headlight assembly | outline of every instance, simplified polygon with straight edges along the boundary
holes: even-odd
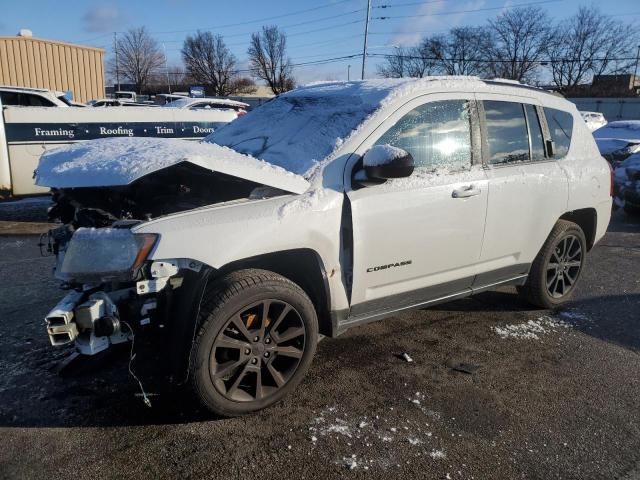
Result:
[[[134,234],[128,229],[100,228],[80,228],[74,233],[66,251],[57,276],[65,280],[84,281],[132,280],[150,253],[158,238],[157,234]]]

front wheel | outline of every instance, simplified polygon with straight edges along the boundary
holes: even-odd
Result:
[[[237,416],[251,413],[274,404],[295,388],[310,367],[318,339],[318,324],[315,309],[310,299],[300,287],[282,276],[263,270],[243,270],[224,276],[209,290],[201,309],[201,325],[195,341],[190,363],[190,381],[199,400],[213,413],[223,416]]]
[[[582,229],[577,225],[569,221],[559,220],[556,224],[532,265],[527,282],[524,287],[519,289],[521,295],[528,301],[537,306],[545,308],[554,308],[569,300],[580,277],[584,266],[586,254],[586,240]]]

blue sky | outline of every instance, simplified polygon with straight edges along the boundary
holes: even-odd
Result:
[[[165,48],[170,66],[180,64],[180,49],[185,36],[199,29],[221,34],[239,60],[241,68],[246,65],[246,52],[250,34],[266,24],[280,26],[288,35],[289,54],[294,64],[315,61],[361,53],[367,0],[247,0],[237,1],[205,0],[155,0],[94,2],[90,1],[57,1],[53,7],[50,0],[33,1],[23,0],[6,4],[0,22],[0,35],[13,35],[21,28],[31,28],[35,37],[73,42],[103,47],[110,54],[114,31],[121,31],[143,24]],[[568,18],[582,5],[591,5],[586,1],[575,0],[483,0],[372,0],[372,20],[370,24],[369,51],[373,53],[391,52],[393,45],[413,45],[424,35],[445,31],[452,26],[483,24],[503,9],[522,4],[538,3],[556,19]],[[299,82],[329,79],[347,79],[347,65],[351,64],[351,79],[360,75],[361,57],[323,64],[295,66],[295,76]],[[606,13],[624,21],[640,22],[640,2],[636,0],[611,0],[606,5]],[[375,76],[375,59],[367,59],[368,73]]]

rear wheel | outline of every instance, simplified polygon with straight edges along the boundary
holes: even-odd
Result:
[[[234,416],[247,414],[267,407],[275,403],[295,388],[310,366],[318,339],[317,317],[312,302],[301,288],[282,276],[263,270],[243,270],[227,275],[214,285],[202,307],[200,329],[195,342],[190,367],[190,377],[193,388],[201,402],[211,411],[221,416]]]
[[[533,304],[544,308],[552,308],[560,305],[569,300],[572,294],[583,269],[586,255],[586,240],[583,232],[579,226],[569,221],[559,220],[555,226],[532,265],[526,285],[519,289],[520,294],[528,301]]]

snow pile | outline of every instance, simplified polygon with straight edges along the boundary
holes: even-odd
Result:
[[[496,326],[490,327],[494,332],[503,339],[517,339],[538,340],[542,336],[550,333],[556,331],[561,328],[570,328],[569,324],[561,320],[558,320],[548,316],[544,316],[534,320],[528,320],[527,322],[519,324],[510,324],[500,327]]]
[[[400,148],[389,145],[376,145],[367,152],[364,157],[364,165],[374,167],[388,164],[399,158],[406,156],[407,152]]]
[[[129,138],[110,138],[75,144],[45,152],[42,156],[36,172],[36,185],[60,188],[109,186],[126,185],[144,176],[182,162],[189,162],[207,169],[223,173],[295,193],[302,193],[309,187],[308,182],[301,177],[269,163],[239,153],[231,149],[210,143],[190,142],[178,139],[146,138],[133,137]]]

